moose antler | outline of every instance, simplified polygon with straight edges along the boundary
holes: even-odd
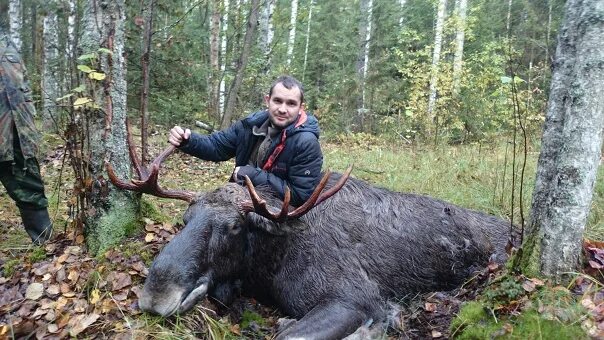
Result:
[[[308,200],[293,211],[288,212],[291,198],[290,190],[286,186],[285,194],[281,210],[277,213],[271,212],[268,208],[266,201],[258,195],[249,177],[245,176],[246,185],[248,189],[252,202],[243,202],[242,207],[245,212],[254,212],[270,220],[277,222],[283,222],[290,219],[294,219],[300,217],[325,200],[332,196],[343,187],[349,176],[352,171],[352,166],[350,166],[333,187],[321,194],[322,190],[324,189],[331,174],[329,170],[326,172]]]
[[[127,132],[130,158],[138,175],[139,180],[133,179],[128,183],[118,178],[112,166],[109,162],[105,161],[105,163],[110,180],[115,186],[119,188],[153,195],[158,197],[169,198],[184,200],[190,203],[195,199],[197,193],[181,190],[166,190],[161,188],[157,182],[160,167],[164,160],[174,152],[175,146],[171,145],[166,148],[160,155],[156,157],[150,165],[150,171],[146,168],[142,166],[140,161],[136,154],[134,144],[132,141],[129,124],[127,124]]]

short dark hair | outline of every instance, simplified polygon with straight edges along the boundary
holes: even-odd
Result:
[[[300,91],[300,102],[303,103],[304,101],[304,89],[302,83],[300,82],[295,78],[291,76],[287,75],[283,75],[276,79],[272,84],[269,91],[269,97],[271,97],[275,86],[280,83],[287,89],[291,89],[295,87],[298,87]]]

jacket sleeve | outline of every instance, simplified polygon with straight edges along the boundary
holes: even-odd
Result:
[[[323,157],[318,139],[313,134],[309,133],[299,141],[294,151],[295,153],[287,167],[288,179],[284,180],[272,173],[256,168],[254,172],[246,173],[250,178],[255,186],[268,185],[274,190],[284,197],[286,184],[290,189],[292,199],[291,201],[294,206],[298,206],[304,203],[310,196],[320,180]]]
[[[213,133],[209,135],[203,135],[196,133],[192,133],[187,143],[179,147],[180,150],[191,155],[205,160],[217,162],[228,160],[235,156],[236,152],[237,142],[239,135],[243,130],[243,126],[241,121],[238,121],[230,127],[224,130]]]

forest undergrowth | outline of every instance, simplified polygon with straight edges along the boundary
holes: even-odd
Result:
[[[136,300],[155,254],[182,228],[181,216],[186,208],[185,202],[143,196],[143,217],[138,231],[125,241],[96,257],[87,255],[81,231],[73,230],[69,207],[73,205],[72,190],[73,177],[64,159],[64,151],[60,141],[47,136],[45,156],[41,162],[56,233],[52,241],[43,247],[31,247],[21,224],[16,207],[4,191],[0,192],[1,233],[0,238],[0,338],[34,337],[138,338],[270,339],[275,333],[280,313],[249,298],[241,298],[232,306],[219,306],[206,300],[188,314],[165,319],[141,313]],[[462,287],[450,292],[435,292],[398,301],[398,309],[384,338],[445,338],[456,337],[476,339],[497,337],[518,338],[584,338],[604,336],[604,293],[602,289],[604,261],[604,221],[604,171],[600,171],[597,184],[584,247],[585,261],[582,273],[570,273],[571,283],[563,286],[537,278],[529,278],[514,274],[513,269],[492,265],[477,274]],[[354,165],[353,176],[392,190],[425,194],[469,208],[486,212],[521,223],[521,203],[528,219],[538,147],[529,147],[523,200],[515,198],[514,211],[510,213],[512,190],[518,196],[520,178],[515,178],[516,187],[512,188],[512,158],[510,144],[505,142],[465,145],[420,146],[381,140],[370,135],[333,136],[323,142],[326,170],[342,171],[350,164]],[[206,191],[217,187],[228,180],[233,164],[229,162],[218,164],[198,160],[179,153],[168,159],[161,170],[160,183],[166,188]],[[157,155],[166,145],[161,135],[151,138],[152,155]]]

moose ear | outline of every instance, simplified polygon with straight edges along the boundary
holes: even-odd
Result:
[[[230,224],[228,228],[229,234],[235,235],[239,234],[242,229],[242,223],[232,223],[234,224]]]
[[[268,233],[279,236],[283,236],[292,233],[297,233],[307,228],[306,223],[299,219],[294,219],[283,222],[275,222],[253,212],[247,213],[246,219],[250,227],[255,228],[261,229]]]

